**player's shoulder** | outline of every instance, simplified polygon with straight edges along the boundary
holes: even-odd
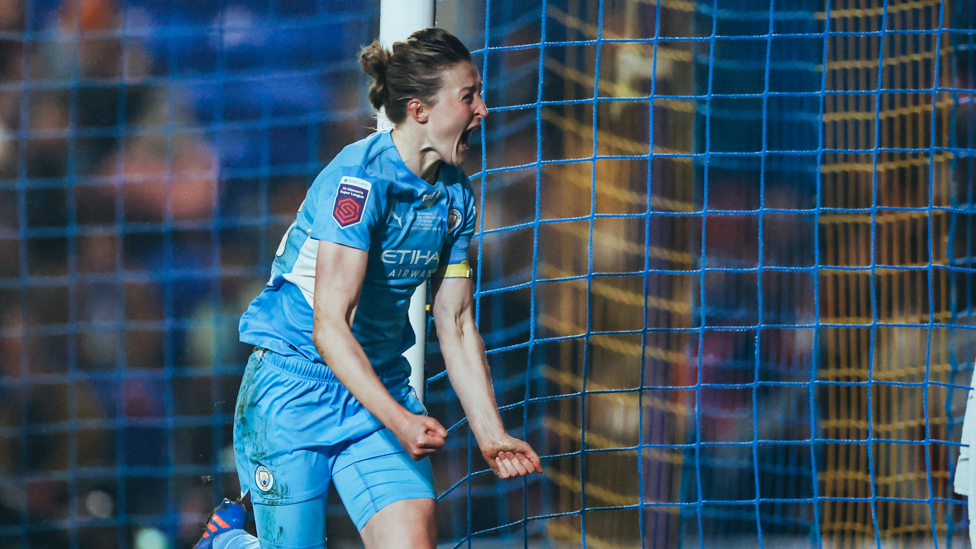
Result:
[[[350,144],[343,148],[323,170],[318,175],[315,183],[322,185],[336,185],[350,180],[373,187],[383,187],[391,181],[390,174],[385,173],[383,166],[388,163],[382,161],[383,157],[389,153],[389,149],[393,144],[388,132],[376,132],[365,138]]]
[[[439,178],[444,185],[449,195],[455,198],[464,199],[473,195],[469,180],[462,167],[446,164],[441,167]]]
[[[450,209],[462,212],[468,212],[473,211],[475,204],[475,197],[468,178],[461,168],[456,166],[444,166],[450,169],[441,179],[445,185]]]

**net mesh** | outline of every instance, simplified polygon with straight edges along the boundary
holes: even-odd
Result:
[[[248,349],[235,342],[240,311],[262,286],[274,248],[301,201],[309,181],[348,140],[366,136],[372,123],[355,54],[377,34],[378,6],[328,2],[118,2],[110,0],[10,1],[0,7],[0,288],[0,547],[152,547],[160,538],[185,547],[199,539],[203,518],[221,496],[238,490],[229,447],[234,399]]]
[[[484,67],[493,117],[486,125],[481,280],[482,331],[514,337],[491,345],[495,366],[518,361],[508,404],[522,408],[530,440],[540,441],[548,456],[546,480],[494,490],[529,499],[523,509],[502,506],[486,526],[468,524],[454,534],[464,542],[501,534],[603,547],[752,546],[909,547],[951,543],[965,520],[949,488],[972,353],[969,149],[973,140],[962,132],[971,63],[972,7],[942,2],[566,1],[513,10],[508,4],[489,4]],[[479,514],[484,501],[467,502]]]
[[[434,457],[441,539],[448,547],[871,547],[966,546],[966,506],[950,491],[976,347],[974,331],[976,8],[960,0],[492,0],[481,3],[440,0],[436,23],[458,34],[475,53],[491,113],[466,167],[479,198],[479,229],[470,251],[477,271],[477,311],[505,424],[544,455],[545,475],[500,483],[486,470],[443,369],[432,327],[428,353],[428,409],[452,430],[447,448]],[[238,315],[267,279],[268,261],[314,176],[343,145],[368,134],[373,124],[355,54],[378,33],[378,4],[285,0],[196,3],[156,0],[0,0],[0,471],[0,547],[152,547],[194,543],[213,501],[238,490],[229,446],[234,397],[248,350],[235,342]],[[357,538],[337,499],[330,509],[330,543]]]

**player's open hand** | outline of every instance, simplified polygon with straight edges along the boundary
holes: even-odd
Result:
[[[535,472],[542,472],[541,461],[536,453],[528,443],[506,435],[503,438],[489,442],[481,447],[482,454],[493,472],[500,478],[504,479],[522,476]]]
[[[445,438],[448,434],[446,429],[434,418],[416,414],[409,414],[393,431],[397,438],[412,459],[419,460],[427,455],[441,449],[445,444]]]

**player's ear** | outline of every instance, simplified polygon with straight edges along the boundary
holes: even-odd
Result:
[[[424,124],[428,121],[429,116],[429,112],[426,106],[423,102],[416,98],[411,98],[406,107],[408,116],[415,120],[417,123]]]

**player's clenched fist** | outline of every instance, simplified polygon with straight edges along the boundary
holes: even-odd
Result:
[[[423,415],[409,414],[401,422],[394,431],[400,443],[413,460],[420,460],[425,456],[438,450],[444,446],[447,431],[436,419]]]
[[[490,442],[481,447],[483,456],[493,472],[500,478],[504,479],[526,475],[535,472],[542,472],[541,461],[531,446],[523,441],[507,436]]]

